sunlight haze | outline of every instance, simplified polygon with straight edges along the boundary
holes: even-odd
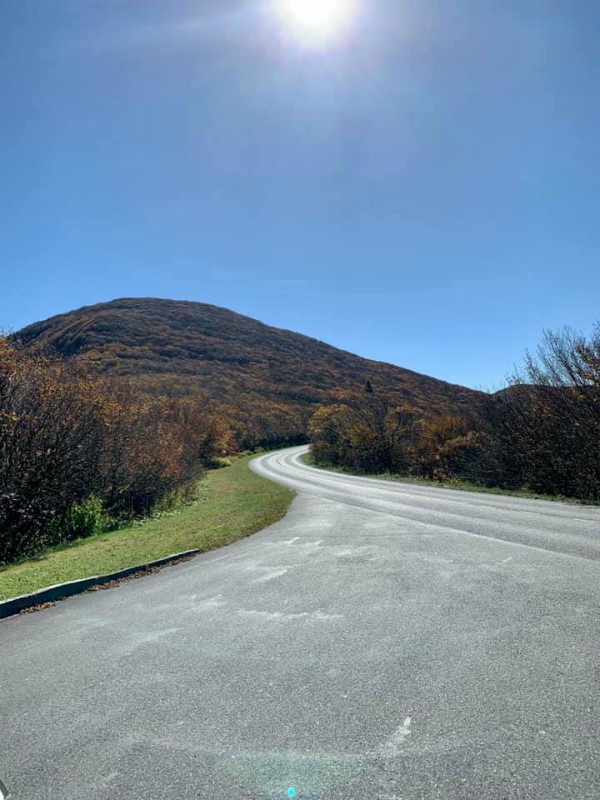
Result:
[[[598,4],[565,0],[422,2],[415,0],[188,0],[104,3],[4,1],[0,11],[0,46],[2,53],[0,156],[3,227],[1,259],[0,327],[9,330],[85,305],[122,297],[160,297],[216,304],[281,327],[305,333],[352,352],[473,387],[497,387],[544,331],[567,324],[587,331],[597,318],[600,290],[597,172],[600,62],[595,34],[600,20]]]
[[[0,800],[574,800],[600,800],[598,626],[600,591],[600,1],[587,0],[0,0],[0,708]]]
[[[280,12],[285,22],[294,28],[299,36],[313,43],[323,43],[341,34],[343,30],[350,22],[355,10],[355,0],[276,0]]]

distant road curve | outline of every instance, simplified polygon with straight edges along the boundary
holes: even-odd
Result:
[[[251,462],[251,467],[257,474],[285,485],[298,492],[398,517],[414,524],[415,532],[462,534],[477,537],[485,537],[563,555],[591,560],[600,560],[600,507],[521,498],[416,485],[348,475],[315,468],[303,463],[300,457],[308,451],[307,445],[260,456]]]

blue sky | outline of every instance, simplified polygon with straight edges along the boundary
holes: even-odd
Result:
[[[6,331],[79,306],[126,296],[155,296],[215,303],[275,325],[306,333],[353,352],[475,387],[497,388],[527,347],[535,347],[543,330],[567,324],[587,331],[600,316],[599,222],[600,93],[599,4],[572,0],[358,0],[354,21],[327,44],[316,48],[283,23],[275,0],[5,0],[0,5],[0,204],[0,324]]]

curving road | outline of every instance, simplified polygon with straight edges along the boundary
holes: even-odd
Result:
[[[600,509],[383,482],[315,470],[300,462],[301,447],[255,458],[252,469],[299,491],[286,518],[249,539],[112,590],[79,596],[43,612],[0,622],[0,775],[18,800],[172,800],[271,800],[293,796],[308,800],[596,800],[600,797],[598,632],[600,589]]]
[[[306,446],[265,454],[252,462],[252,468],[260,475],[288,486],[298,492],[365,509],[388,514],[415,525],[414,529],[422,532],[472,534],[593,560],[600,560],[600,507],[585,506],[519,498],[503,495],[474,493],[346,475],[314,468],[302,462],[302,456],[309,450]]]

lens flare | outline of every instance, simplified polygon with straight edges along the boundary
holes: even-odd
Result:
[[[296,34],[306,40],[316,43],[327,41],[339,35],[351,20],[356,0],[278,0],[279,10],[287,25],[293,28]]]

